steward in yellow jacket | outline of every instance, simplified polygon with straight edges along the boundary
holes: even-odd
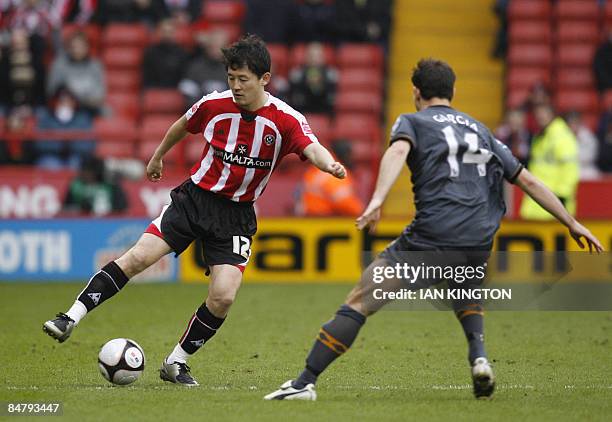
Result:
[[[528,168],[531,173],[545,184],[563,203],[570,214],[575,215],[576,209],[576,192],[579,179],[579,168],[577,142],[574,134],[564,120],[560,117],[556,117],[550,106],[540,105],[534,111],[535,117],[539,124],[543,128],[540,134],[534,137],[531,147],[531,154]],[[520,215],[523,219],[544,220],[550,220],[554,218],[529,197],[525,196],[521,204]]]

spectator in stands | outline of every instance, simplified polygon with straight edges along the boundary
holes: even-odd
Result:
[[[578,145],[578,155],[580,171],[580,180],[592,180],[599,178],[599,171],[596,165],[599,147],[597,138],[589,128],[583,123],[581,114],[575,110],[566,115],[566,122],[576,137]]]
[[[47,84],[47,93],[51,95],[58,91],[60,87],[66,88],[77,100],[79,108],[86,110],[93,114],[98,114],[103,106],[106,91],[103,67],[99,60],[90,56],[89,45],[86,34],[79,31],[71,35],[67,42],[67,51],[61,51],[52,63]]]
[[[272,77],[269,83],[266,87],[267,91],[274,96],[286,102],[289,102],[289,98],[290,88],[289,82],[287,78],[281,74],[275,72],[274,62],[272,64],[271,69]]]
[[[534,111],[540,105],[552,107],[552,98],[549,90],[544,83],[536,83],[532,88],[527,99],[523,105],[523,109],[526,113],[526,124],[530,134],[533,136],[539,132],[542,128],[538,124]]]
[[[245,32],[258,35],[267,43],[279,43],[283,44],[292,43],[297,9],[295,2],[288,0],[246,0],[246,14],[244,24]]]
[[[56,0],[51,2],[51,14],[62,23],[73,22],[82,25],[88,23],[91,19],[96,9],[97,4],[97,0]]]
[[[509,148],[515,157],[519,159],[523,165],[527,165],[529,157],[530,141],[531,138],[526,125],[526,119],[525,112],[520,109],[512,109],[507,112],[503,124],[495,130],[495,136]]]
[[[5,127],[0,129],[0,142],[3,146],[0,149],[4,155],[0,162],[4,163],[27,164],[31,163],[31,155],[29,149],[31,142],[30,138],[32,133],[32,127],[31,110],[23,107],[18,107],[12,109],[6,118]]]
[[[204,95],[216,90],[220,92],[228,89],[227,80],[227,72],[224,64],[221,49],[227,45],[229,37],[225,30],[218,28],[212,29],[204,22],[200,22],[194,26],[194,36],[196,43],[196,48],[193,56],[188,60],[183,77],[178,87],[185,97],[186,104],[190,106],[196,102]]]
[[[603,114],[600,122],[598,131],[599,151],[597,162],[599,169],[603,172],[612,173],[612,110],[609,110]]]
[[[511,0],[496,0],[493,9],[499,20],[499,25],[492,54],[496,58],[502,58],[506,56],[508,45],[508,7]]]
[[[139,22],[154,27],[158,21],[169,16],[169,13],[163,0],[98,0],[98,4],[96,12],[93,17],[93,21],[102,25],[105,25],[112,22]]]
[[[391,4],[391,0],[335,0],[336,29],[338,33],[337,41],[352,42],[374,42],[386,44],[388,37],[391,20],[390,16]]]
[[[596,84],[598,90],[601,94],[607,90],[612,89],[612,28],[610,28],[606,41],[598,47],[594,57],[593,66]]]
[[[309,168],[304,176],[298,203],[297,214],[308,216],[358,216],[363,210],[363,203],[356,193],[355,185],[350,170],[345,179],[337,179],[330,175]],[[352,170],[351,143],[347,140],[337,140],[332,145],[332,150],[337,159],[348,169]]]
[[[297,2],[296,17],[293,33],[294,41],[301,42],[335,42],[335,27],[342,17],[336,18],[334,5],[324,0],[302,0]]]
[[[576,208],[575,198],[579,177],[578,151],[576,137],[563,119],[555,115],[552,106],[540,104],[534,108],[534,115],[538,124],[542,129],[540,133],[535,136],[532,142],[529,165],[529,171],[546,185],[559,199],[571,214],[575,214]],[[553,218],[532,199],[526,196],[521,205],[520,214],[522,218],[538,220],[548,220]]]
[[[310,43],[307,48],[305,64],[302,67],[294,69],[290,72],[290,95],[292,105],[303,112],[310,113],[330,113],[333,111],[337,80],[337,74],[336,70],[325,63],[325,57],[323,47],[320,43]]]
[[[41,109],[37,114],[37,128],[43,130],[59,130],[67,132],[73,130],[92,130],[92,118],[91,114],[79,108],[76,98],[63,86],[50,99],[48,108]],[[32,144],[36,164],[42,167],[54,169],[66,166],[78,169],[84,158],[93,154],[95,149],[95,141],[91,139],[59,139],[51,140],[39,139]]]
[[[187,24],[195,21],[201,16],[203,0],[164,0],[164,4],[169,15],[174,19],[177,24]]]
[[[11,32],[16,29],[20,29],[25,30],[30,38],[30,42],[33,48],[37,50],[37,54],[44,54],[47,38],[51,36],[55,39],[52,40],[57,44],[59,40],[59,36],[60,18],[52,13],[50,1],[45,0],[23,0],[15,3],[7,18],[8,24],[8,28]]]
[[[0,52],[0,106],[8,110],[13,108],[24,107],[30,110],[34,107],[44,104],[45,94],[45,69],[42,56],[30,45],[30,39],[25,29],[14,29],[11,34],[10,45]]]
[[[181,78],[187,58],[187,52],[175,41],[176,31],[176,24],[174,20],[167,18],[159,22],[157,30],[159,41],[155,44],[148,47],[144,54],[143,63],[143,88],[150,88],[155,87],[162,88],[177,88],[179,82]]]
[[[67,213],[86,214],[90,214],[100,216],[123,211],[128,208],[127,198],[124,191],[118,183],[109,179],[105,172],[104,162],[99,158],[92,156],[84,160],[79,173],[77,177],[70,183],[66,197],[64,201],[64,207],[63,211]]]

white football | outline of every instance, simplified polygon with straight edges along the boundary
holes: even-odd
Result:
[[[109,341],[104,345],[100,351],[98,358],[99,370],[104,378],[114,384],[121,385],[125,385],[130,384],[137,380],[142,374],[145,366],[145,357],[143,349],[134,341],[126,338],[118,338]]]

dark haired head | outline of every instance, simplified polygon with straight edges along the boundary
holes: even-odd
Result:
[[[271,64],[271,58],[265,44],[262,39],[255,35],[248,35],[226,48],[222,49],[226,69],[230,68],[235,70],[246,66],[252,72],[260,79],[265,73],[270,72]]]
[[[451,101],[454,93],[454,85],[456,77],[454,72],[450,66],[444,61],[432,59],[421,59],[413,70],[411,81],[415,87],[419,89],[421,97],[425,100],[429,100],[435,97]]]

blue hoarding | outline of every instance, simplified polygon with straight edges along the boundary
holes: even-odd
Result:
[[[0,281],[81,281],[88,278],[106,263],[118,257],[136,242],[151,220],[131,219],[121,219],[87,220],[56,219],[52,220],[0,220]],[[171,253],[134,279],[137,281],[175,281],[177,277],[177,261]]]

